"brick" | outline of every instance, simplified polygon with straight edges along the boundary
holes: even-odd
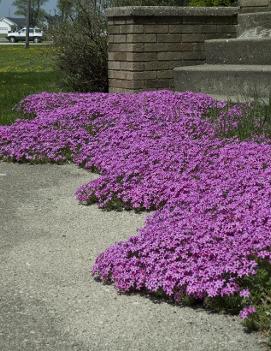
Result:
[[[182,60],[180,64],[178,63],[179,64],[175,67],[182,66],[190,66],[197,65],[205,63],[205,60],[189,60],[183,59],[185,60]]]
[[[169,70],[157,71],[157,78],[160,79],[158,78],[163,79],[172,79],[173,77],[173,69]]]
[[[217,33],[216,36],[214,34],[211,38],[211,35],[206,35],[209,37],[206,39],[221,39],[226,38],[224,39],[231,38],[236,38],[236,33]]]
[[[196,25],[195,32],[200,33],[213,33],[217,32],[217,25],[213,24],[206,24],[197,26]]]
[[[205,52],[205,43],[203,42],[201,43],[183,43],[183,45],[190,44],[192,45],[192,50],[193,52],[198,51],[196,52],[202,51],[200,52]],[[187,51],[189,51],[188,49]]]
[[[184,42],[182,42],[181,45],[181,50],[179,51],[193,51],[196,45],[200,43]]]
[[[114,35],[108,35],[107,42],[110,43],[114,43]]]
[[[128,53],[126,52],[108,52],[108,60],[113,61],[127,61],[128,57]]]
[[[159,25],[164,24],[162,25],[173,24],[181,24],[182,22],[182,17],[180,16],[175,17],[169,16],[171,17],[164,16],[166,17],[159,16],[155,17],[149,16],[144,17],[140,16],[141,17],[134,17],[135,24],[154,25]]]
[[[213,33],[211,34],[204,34],[204,40],[215,39],[231,38],[237,36],[233,33]]]
[[[179,34],[183,32],[183,25],[181,24],[171,24],[169,25],[168,26],[168,32],[171,33],[176,34],[174,33]]]
[[[157,60],[157,53],[155,52],[145,53],[147,52],[142,52],[140,53],[133,53],[133,58],[132,56],[133,61],[152,61]]]
[[[141,72],[133,72],[133,79],[138,80],[143,80],[156,79],[156,71],[143,71]]]
[[[135,33],[144,33],[144,27],[143,25],[139,25],[131,24],[129,25],[121,25],[120,28],[120,33],[128,33],[126,34]]]
[[[134,22],[133,18],[119,19],[115,19],[114,17],[113,22],[113,24],[116,25],[122,25],[133,24]]]
[[[132,62],[126,61],[128,62],[120,62],[120,68],[121,70],[134,71],[143,71],[145,69],[144,66],[144,62]]]
[[[202,16],[203,17],[195,16],[187,16],[183,17],[183,24],[203,24],[207,23],[206,20],[209,17]],[[209,18],[213,19],[213,17],[211,17]],[[213,23],[215,23],[214,20]]]
[[[157,79],[155,80],[149,80],[145,81],[144,87],[145,86],[147,88],[158,88],[162,89],[163,88],[168,88],[170,87],[172,83],[172,79]]]
[[[127,41],[130,43],[139,43],[152,42],[156,42],[156,34],[128,34],[127,37]]]
[[[109,43],[108,48],[109,52],[142,52],[144,49],[144,44],[142,43],[119,43],[117,44],[113,43]]]
[[[144,87],[144,81],[142,80],[132,80],[134,81],[129,81],[128,86],[129,84],[128,88],[137,89],[143,89]]]
[[[133,71],[115,70],[109,70],[108,73],[108,78],[111,79],[131,80],[136,80],[155,79],[156,77],[156,71]]]
[[[108,73],[108,78],[111,79],[131,80],[134,79],[133,72],[129,71],[117,70],[109,70]]]
[[[120,34],[121,32],[121,26],[113,25],[108,25],[107,29],[110,36],[110,34]]]
[[[185,59],[188,60],[204,60],[206,57],[205,53],[200,51],[199,52],[195,51],[191,52],[183,52],[182,55],[182,59],[185,60]]]
[[[157,55],[158,60],[161,61],[165,61],[170,60],[168,61],[178,60],[182,59],[183,52],[158,52]]]
[[[189,51],[185,52],[166,52],[158,53],[158,60],[163,61],[179,61],[184,59],[195,60],[201,60],[205,59],[205,52],[197,51]]]
[[[121,68],[121,62],[117,61],[108,61],[108,70],[120,70]]]
[[[190,33],[192,34],[182,34],[182,42],[202,42],[204,39],[203,35],[198,33],[196,34]]]
[[[156,71],[160,70],[164,70],[173,69],[177,65],[176,61],[152,61],[148,62],[145,62],[144,65],[144,69],[147,70],[156,70]]]
[[[157,34],[157,42],[163,43],[170,42],[170,43],[177,42],[181,42],[182,38],[182,35],[180,34]]]
[[[155,52],[174,51],[181,51],[182,49],[183,44],[180,42],[178,43],[155,43],[151,44],[145,43],[144,47],[144,51],[147,52]]]
[[[217,32],[220,33],[224,32],[225,33],[236,33],[237,31],[237,26],[235,25],[217,25]]]
[[[176,61],[161,61],[153,60],[155,61],[143,62],[129,62],[132,64],[131,69],[131,70],[138,71],[153,71],[171,69],[175,67],[176,67]],[[122,69],[126,69],[126,67],[127,66],[124,66],[125,68]],[[130,69],[128,68],[127,68],[128,71]]]
[[[127,40],[127,35],[123,34],[117,34],[113,35],[113,42],[116,43],[125,43]]]
[[[157,33],[155,34],[162,33],[168,33],[169,27],[169,25],[165,24],[161,24],[155,25],[157,24],[149,25],[146,24],[144,27],[144,32],[147,33]]]
[[[129,62],[134,62],[134,54],[136,53],[132,52],[127,52],[127,57],[126,61]]]
[[[139,89],[144,87],[144,81],[137,80],[131,81],[133,80],[127,80],[113,79],[109,79],[109,86],[112,87],[120,88],[133,89]]]
[[[172,33],[192,33],[196,34],[197,33],[209,33],[216,32],[216,29],[217,25],[215,24],[184,24],[182,25],[170,25],[169,28],[169,32]]]
[[[219,24],[224,24],[228,25],[230,24],[234,25],[234,24],[236,25],[238,21],[238,19],[237,14],[236,16],[222,17],[215,16],[212,23]],[[207,17],[206,19],[206,23],[210,23],[207,21],[212,21]]]
[[[183,24],[190,24],[197,25],[209,24],[213,25],[218,24],[236,24],[237,22],[237,15],[235,16],[204,16],[200,17],[192,16],[187,16],[183,17]]]
[[[133,93],[134,91],[133,89],[121,88],[113,87],[109,87],[109,92],[112,93]]]

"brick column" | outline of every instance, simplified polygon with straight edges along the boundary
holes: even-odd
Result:
[[[109,75],[109,88],[111,92],[129,92],[173,87],[173,68],[179,66],[200,64],[205,62],[205,55],[204,40],[208,39],[227,38],[236,37],[238,8],[204,8],[182,7],[124,7],[120,8],[112,8],[107,10],[109,41],[108,65]]]

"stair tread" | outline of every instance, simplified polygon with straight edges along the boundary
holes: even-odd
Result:
[[[241,37],[239,38],[219,39],[211,39],[205,40],[205,43],[234,43],[239,44],[243,42],[246,43],[251,42],[251,44],[259,43],[265,43],[269,41],[271,41],[271,39],[270,37],[266,38],[257,38],[249,37],[245,38]]]
[[[240,19],[241,16],[242,18],[251,17],[257,18],[258,17],[260,18],[266,16],[270,16],[270,11],[260,11],[262,12],[248,13],[242,13],[238,15]]]
[[[233,71],[238,72],[242,71],[247,72],[245,71],[258,72],[270,72],[271,74],[271,65],[254,65],[234,64],[202,64],[204,65],[184,66],[174,68],[175,71],[185,71],[183,70],[190,71]]]

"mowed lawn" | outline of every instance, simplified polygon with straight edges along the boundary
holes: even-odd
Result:
[[[16,119],[22,117],[20,111],[19,113],[16,109],[17,104],[26,96],[35,93],[44,91],[53,92],[61,91],[60,82],[60,73],[56,70],[54,61],[55,49],[50,46],[31,45],[30,49],[25,49],[23,45],[18,46],[0,45],[0,124],[10,124]]]

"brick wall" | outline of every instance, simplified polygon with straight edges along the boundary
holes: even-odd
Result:
[[[253,12],[266,11],[270,11],[271,9],[271,0],[239,0],[240,10],[241,13]]]
[[[125,91],[129,92],[143,90],[173,87],[173,68],[179,66],[200,64],[205,61],[204,39],[229,38],[236,36],[238,8],[211,8],[173,7],[127,7],[125,8],[110,8],[107,13],[108,18],[109,48],[108,58],[109,88],[111,92]]]

